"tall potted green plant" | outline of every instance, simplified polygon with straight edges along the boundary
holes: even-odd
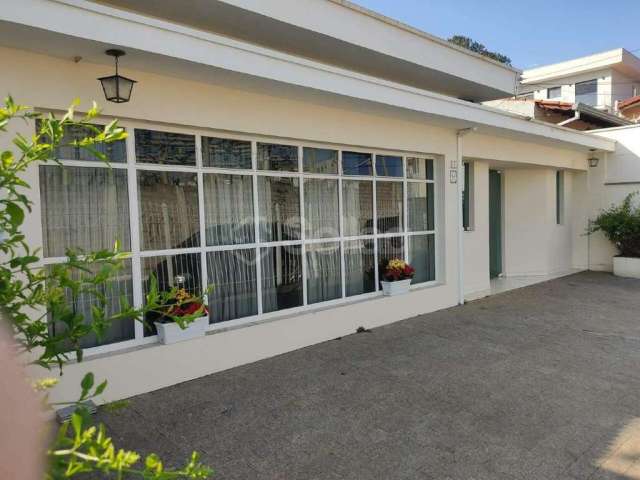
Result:
[[[619,255],[613,258],[613,271],[615,275],[623,277],[640,278],[640,206],[635,199],[638,191],[628,195],[621,204],[612,206],[602,211],[592,223],[588,233],[602,232],[617,248]]]

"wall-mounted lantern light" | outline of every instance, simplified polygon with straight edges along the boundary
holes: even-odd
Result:
[[[590,156],[588,159],[589,166],[592,168],[596,168],[597,167],[599,163],[599,159],[595,154],[595,149],[590,149]]]
[[[117,103],[129,102],[133,86],[137,81],[118,75],[118,58],[125,55],[125,51],[114,49],[109,49],[104,53],[115,58],[115,75],[98,78],[101,83],[106,99],[109,101]]]

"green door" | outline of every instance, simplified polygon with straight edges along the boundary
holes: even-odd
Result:
[[[502,177],[501,172],[494,170],[489,170],[489,235],[490,257],[490,278],[498,277],[502,272]]]

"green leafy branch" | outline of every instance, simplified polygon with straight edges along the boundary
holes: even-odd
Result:
[[[61,371],[73,353],[77,361],[83,361],[82,340],[93,333],[100,340],[113,322],[126,319],[144,322],[148,313],[161,313],[185,328],[203,312],[179,317],[170,316],[171,306],[179,305],[178,289],[160,293],[156,279],[152,277],[145,305],[139,308],[131,306],[125,296],[121,297],[118,312],[108,312],[107,294],[129,255],[120,251],[116,242],[114,249],[88,253],[69,251],[65,262],[42,268],[38,250],[30,248],[23,232],[23,222],[32,205],[25,192],[31,187],[22,178],[29,167],[48,162],[60,163],[56,157],[56,150],[62,146],[70,146],[86,150],[99,159],[108,163],[107,156],[96,147],[125,139],[128,135],[114,120],[102,129],[92,124],[100,112],[96,104],[81,119],[75,120],[76,101],[61,118],[41,114],[16,103],[8,96],[0,110],[0,133],[6,133],[10,122],[15,120],[36,121],[36,133],[28,138],[18,133],[12,141],[19,154],[9,150],[0,152],[0,250],[0,316],[10,324],[21,349],[31,355],[31,362],[48,369],[57,366]],[[155,454],[148,455],[141,466],[142,456],[134,452],[116,448],[107,436],[103,425],[93,426],[83,402],[101,396],[107,387],[106,380],[96,385],[93,374],[89,373],[81,380],[79,400],[54,404],[72,406],[76,410],[69,421],[64,422],[47,453],[50,463],[47,479],[70,478],[90,472],[100,472],[120,479],[124,475],[153,479],[204,479],[212,475],[212,470],[200,464],[195,453],[182,469],[167,470]],[[81,298],[91,299],[91,319],[76,311],[73,306]],[[67,141],[65,131],[78,126],[90,133],[84,138]],[[58,382],[49,378],[34,382],[35,391],[47,391]]]

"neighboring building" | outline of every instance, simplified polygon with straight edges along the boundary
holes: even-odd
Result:
[[[0,53],[4,65],[2,89],[19,101],[45,111],[62,112],[74,98],[104,99],[97,77],[113,74],[113,61],[103,53],[114,47],[128,52],[120,62],[120,73],[138,81],[128,104],[103,101],[103,123],[117,117],[130,134],[126,141],[110,147],[111,169],[74,149],[60,150],[62,166],[33,166],[28,175],[34,208],[25,222],[31,245],[43,247],[44,265],[63,262],[66,247],[109,248],[116,237],[132,256],[124,273],[114,284],[113,309],[120,295],[141,306],[151,273],[167,288],[182,278],[194,292],[211,283],[209,336],[187,342],[160,347],[154,332],[130,321],[114,325],[103,340],[88,339],[84,362],[68,366],[51,400],[71,399],[84,371],[109,380],[106,401],[144,392],[352,333],[360,326],[374,327],[444,308],[491,292],[492,277],[559,275],[589,265],[581,250],[594,188],[588,159],[616,154],[616,141],[496,110],[478,103],[511,96],[520,72],[342,0],[207,1],[182,0],[177,10],[173,1],[8,0],[0,11]],[[377,263],[392,256],[407,258],[418,271],[410,293],[402,297],[382,297]],[[621,74],[608,63],[596,72],[583,73],[586,80]],[[29,136],[34,130],[19,123],[16,131]],[[85,300],[76,307],[89,313]]]
[[[628,99],[618,102],[618,108],[620,115],[634,122],[640,122],[640,95],[637,95]]]
[[[483,104],[538,120],[581,131],[595,130],[634,124],[631,120],[621,117],[582,103],[575,104],[556,100],[534,100],[523,96],[484,102]]]
[[[640,94],[640,59],[625,49],[613,50],[549,65],[523,70],[521,78],[521,87],[517,93],[532,96],[536,100],[546,100],[587,105],[617,115],[616,103]]]

